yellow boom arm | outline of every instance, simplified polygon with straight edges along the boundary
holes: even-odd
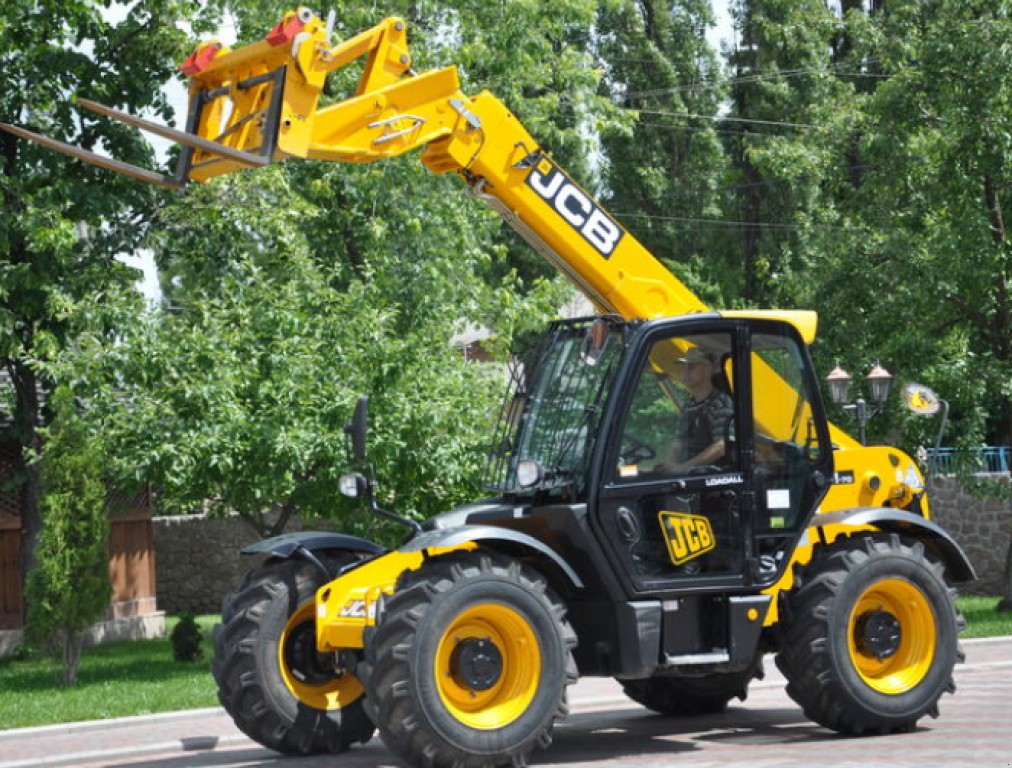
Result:
[[[491,206],[548,261],[566,275],[603,312],[644,319],[707,311],[707,307],[546,155],[507,107],[488,91],[471,98],[461,92],[455,66],[414,73],[403,20],[392,18],[338,45],[332,45],[327,24],[303,7],[286,14],[265,39],[232,51],[214,40],[200,45],[181,67],[190,80],[186,131],[178,131],[81,99],[78,105],[176,141],[183,146],[175,176],[154,173],[4,124],[1,128],[89,162],[171,188],[291,157],[367,164],[421,148],[421,161],[436,174],[455,172],[466,184],[471,195]],[[908,496],[920,476],[910,459],[889,448],[865,448],[831,424],[838,473],[854,479],[834,487],[823,506],[825,510],[875,505]],[[327,75],[362,57],[367,57],[355,95],[330,106],[318,107]]]

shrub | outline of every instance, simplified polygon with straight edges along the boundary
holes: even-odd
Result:
[[[201,645],[203,637],[203,633],[196,621],[193,612],[184,612],[180,614],[179,621],[170,634],[170,639],[172,646],[173,657],[176,661],[185,662],[193,662],[201,660],[203,656]]]

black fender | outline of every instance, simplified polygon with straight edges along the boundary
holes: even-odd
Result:
[[[579,589],[584,587],[583,581],[569,563],[548,545],[529,535],[511,529],[495,526],[465,526],[429,531],[416,536],[398,549],[402,552],[417,552],[432,548],[452,548],[471,542],[506,543],[519,546],[532,550],[545,557],[556,566],[565,575],[572,586]]]
[[[872,526],[882,531],[903,534],[923,542],[928,549],[944,563],[954,582],[971,582],[976,580],[977,576],[971,562],[957,542],[940,526],[918,515],[898,509],[878,507],[861,507],[815,515],[809,523],[809,529],[835,524],[854,526]]]
[[[241,554],[245,555],[264,554],[283,559],[294,557],[301,557],[312,563],[326,575],[328,583],[338,575],[331,572],[314,553],[322,551],[340,551],[360,553],[372,556],[380,555],[388,550],[384,547],[359,537],[336,533],[315,531],[303,531],[283,534],[262,540],[242,549]]]

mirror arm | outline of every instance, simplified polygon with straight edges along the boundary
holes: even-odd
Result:
[[[935,478],[935,472],[937,463],[937,459],[946,427],[949,413],[949,404],[947,400],[940,399],[940,403],[942,407],[942,416],[935,443],[934,452],[929,456],[928,467],[928,475],[926,483],[926,489],[930,495]]]
[[[367,463],[365,468],[367,472],[367,482],[366,486],[367,500],[371,510],[374,514],[402,525],[410,529],[415,533],[422,533],[423,530],[420,524],[415,521],[384,509],[380,507],[376,500],[374,491],[375,485],[373,468],[372,465]]]

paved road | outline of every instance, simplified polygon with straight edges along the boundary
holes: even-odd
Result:
[[[964,641],[968,662],[957,669],[957,695],[943,697],[939,720],[925,719],[915,733],[873,738],[844,738],[807,721],[782,691],[783,682],[769,662],[767,680],[753,685],[748,702],[734,704],[722,715],[672,720],[654,715],[627,701],[613,680],[584,679],[571,690],[572,715],[557,728],[554,748],[535,754],[535,765],[568,768],[612,765],[675,768],[704,768],[740,765],[752,768],[826,765],[867,768],[874,765],[933,767],[1012,768],[1012,637],[982,641]],[[318,768],[385,768],[399,765],[378,738],[344,755],[294,759],[282,757],[246,739],[220,710],[214,709],[147,717],[0,732],[0,768],[52,768],[59,765],[80,768]]]

